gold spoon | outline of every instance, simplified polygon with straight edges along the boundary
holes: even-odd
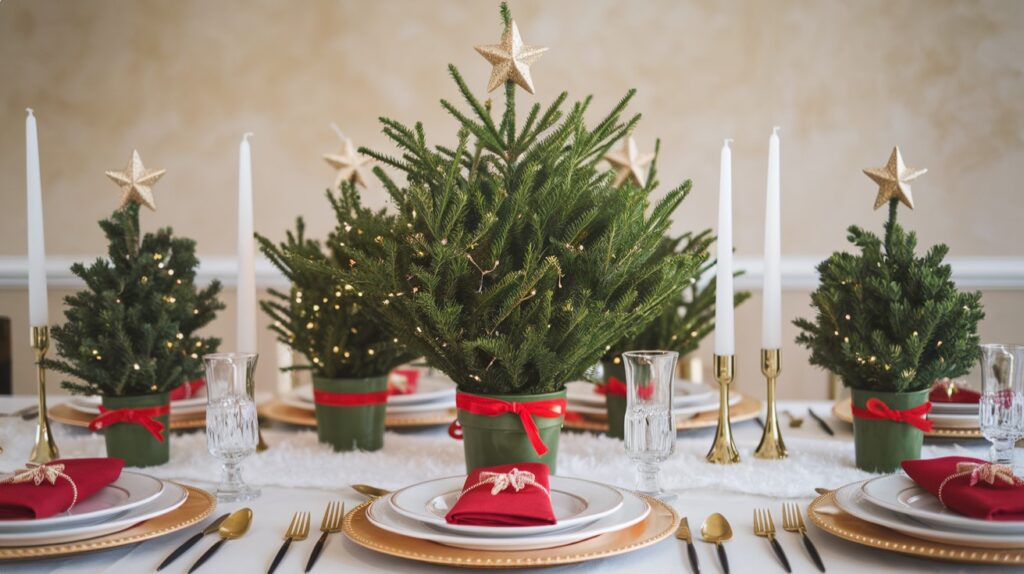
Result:
[[[229,516],[223,521],[218,529],[218,533],[222,538],[206,551],[195,563],[188,571],[190,574],[196,570],[216,552],[226,541],[239,538],[247,532],[251,524],[253,516],[252,510],[248,508],[242,508]]]
[[[804,421],[803,417],[798,417],[794,415],[791,411],[785,411],[785,413],[789,419],[789,426],[792,428],[797,428],[801,427]]]
[[[371,498],[376,498],[390,494],[390,491],[381,488],[363,484],[355,484],[351,487],[359,493]]]
[[[724,547],[722,543],[732,538],[732,532],[730,524],[722,514],[718,513],[713,513],[704,521],[701,527],[701,536],[704,541],[713,543],[715,544],[722,567],[725,574],[730,574],[728,561]]]

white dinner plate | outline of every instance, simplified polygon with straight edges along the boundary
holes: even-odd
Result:
[[[703,383],[694,383],[678,378],[674,383],[674,407],[685,407],[705,403],[709,400],[717,401],[717,390]],[[574,381],[566,384],[567,400],[571,403],[604,408],[606,402],[605,395],[596,392],[597,385],[583,381]]]
[[[983,548],[998,549],[1013,549],[1024,548],[1024,534],[1001,534],[968,532],[925,524],[907,515],[895,512],[872,503],[866,497],[862,489],[864,480],[841,487],[835,494],[835,500],[840,509],[857,518],[877,525],[889,528],[916,538],[938,542]]]
[[[395,415],[419,413],[448,410],[455,407],[454,391],[446,398],[423,403],[391,405],[390,400],[386,407],[386,414]],[[311,385],[305,385],[281,396],[281,401],[288,406],[313,411],[316,405],[312,402],[313,394],[313,389]]]
[[[61,527],[40,530],[36,529],[0,533],[0,547],[25,546],[65,543],[92,538],[120,531],[144,521],[167,513],[181,506],[188,496],[186,489],[174,483],[165,482],[163,491],[153,500],[107,520],[83,525],[69,525]]]
[[[196,398],[185,399],[171,402],[171,415],[191,415],[205,413],[207,404],[205,387],[198,392],[203,396]],[[98,408],[101,403],[101,398],[96,396],[75,396],[67,404],[72,408],[79,411],[95,415],[99,414]],[[259,405],[273,397],[269,392],[256,392],[254,401]]]
[[[969,414],[938,414],[932,412],[928,414],[927,418],[933,422],[936,428],[947,429],[978,429],[980,424],[979,413]]]
[[[414,393],[389,395],[387,403],[389,410],[396,406],[426,403],[449,399],[453,402],[456,391],[456,386],[450,378],[438,372],[432,374],[421,370]],[[312,403],[312,392],[308,398]]]
[[[717,411],[719,406],[717,395],[714,395],[714,398],[703,401],[697,404],[683,407],[677,406],[673,408],[673,415],[677,417],[689,418],[698,414],[706,412]],[[604,404],[597,406],[570,403],[567,407],[568,411],[583,414],[605,415],[607,412],[607,408]],[[730,395],[729,405],[733,405],[739,403],[742,398],[739,393],[733,392]]]
[[[932,409],[930,414],[971,415],[977,417],[979,413],[979,405],[976,403],[950,403],[932,402]]]
[[[41,519],[0,520],[0,536],[4,533],[41,530],[68,527],[73,525],[92,524],[132,509],[152,501],[158,497],[164,489],[163,481],[150,476],[130,471],[122,471],[119,478],[90,497],[75,504],[69,511]]]
[[[933,495],[905,475],[896,474],[868,480],[862,487],[865,497],[873,504],[917,519],[922,522],[942,527],[980,533],[1013,534],[1024,534],[1024,521],[994,521],[968,517],[947,508]]]
[[[623,496],[623,505],[615,512],[590,524],[568,532],[558,532],[522,537],[484,537],[464,535],[441,531],[420,521],[403,516],[395,511],[391,505],[389,495],[377,499],[368,506],[366,514],[370,522],[381,529],[401,535],[434,542],[459,548],[487,551],[522,551],[549,548],[575,543],[602,534],[627,528],[645,519],[650,512],[650,507],[644,499],[628,491],[620,491]]]
[[[428,481],[398,490],[388,500],[397,513],[440,529],[467,535],[495,537],[529,536],[577,528],[596,521],[618,510],[623,505],[623,495],[615,488],[587,480],[555,476],[549,478],[552,505],[557,523],[552,525],[502,527],[448,524],[445,519],[446,514],[455,505],[467,476],[458,476]]]

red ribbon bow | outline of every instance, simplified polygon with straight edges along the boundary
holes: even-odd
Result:
[[[348,393],[332,392],[314,389],[314,402],[319,405],[348,407],[351,406],[365,406],[382,404],[386,403],[389,394],[387,390],[383,391],[359,393]]]
[[[609,377],[607,381],[604,385],[596,385],[595,390],[598,394],[607,395],[625,396],[627,393],[627,388],[625,383],[614,377]]]
[[[862,409],[855,406],[852,407],[852,412],[855,417],[871,420],[888,420],[899,423],[909,424],[925,432],[932,432],[933,422],[924,416],[933,408],[931,402],[926,402],[916,407],[903,410],[896,410],[892,409],[882,401],[876,398],[871,398],[866,403],[866,409]]]
[[[536,453],[542,456],[548,452],[548,448],[540,437],[539,429],[532,417],[553,418],[564,416],[566,412],[566,402],[564,398],[544,400],[525,403],[503,400],[462,393],[456,393],[456,409],[483,416],[498,416],[502,414],[511,413],[519,416],[525,431]],[[449,428],[449,433],[453,438],[462,439],[461,426],[458,421],[454,421]]]
[[[142,425],[158,442],[164,442],[164,424],[152,417],[170,414],[170,405],[162,405],[158,407],[109,409],[99,405],[100,414],[89,423],[89,429],[94,432],[121,423]]]

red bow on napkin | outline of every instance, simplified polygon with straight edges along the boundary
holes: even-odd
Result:
[[[74,504],[85,500],[118,478],[125,462],[116,458],[57,459],[43,465],[32,465],[0,480],[0,520],[44,518],[66,511]]]
[[[924,460],[907,460],[902,463],[903,470],[920,486],[940,498],[944,505],[960,514],[981,519],[1001,521],[1024,521],[1024,481],[1013,476],[1012,469],[998,465],[992,465],[983,460],[967,457],[951,456]]]
[[[929,394],[929,402],[978,404],[982,395],[978,392],[951,382],[939,382],[933,386]],[[948,389],[956,389],[951,393]]]
[[[388,380],[388,395],[397,395],[414,394],[417,388],[420,371],[415,369],[393,369]]]
[[[615,377],[609,377],[605,384],[595,386],[595,392],[599,394],[608,395],[626,396],[627,392],[627,384]],[[640,386],[637,390],[638,397],[644,399],[650,399],[653,395],[655,387],[652,383],[648,385]]]
[[[549,525],[557,522],[552,508],[549,491],[549,468],[543,463],[518,463],[498,466],[477,468],[468,475],[459,499],[445,517],[446,521],[451,524],[502,527]]]
[[[929,402],[915,407],[903,410],[894,410],[877,398],[871,398],[865,403],[866,409],[862,409],[856,406],[852,406],[852,413],[855,417],[870,420],[887,420],[911,425],[925,432],[930,432],[933,427],[933,422],[924,417],[933,408]]]
[[[188,381],[170,391],[170,400],[175,401],[193,398],[205,385],[206,383],[205,379],[195,379],[197,380]]]

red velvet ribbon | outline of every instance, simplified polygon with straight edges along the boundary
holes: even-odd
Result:
[[[367,406],[387,403],[388,391],[380,391],[360,393],[348,393],[332,392],[314,389],[314,402],[319,405],[332,406]]]
[[[164,442],[164,424],[153,417],[170,414],[170,405],[162,405],[157,407],[135,408],[109,409],[99,405],[100,414],[89,423],[89,429],[94,432],[120,423],[142,425],[158,442]]]
[[[926,402],[916,407],[904,410],[896,410],[892,409],[882,401],[876,398],[871,398],[866,403],[866,410],[853,405],[852,412],[855,417],[871,420],[888,420],[899,423],[909,424],[925,432],[932,432],[933,422],[924,416],[933,408],[931,402]]]
[[[483,416],[498,416],[502,414],[511,413],[519,416],[525,431],[535,451],[539,456],[548,453],[548,448],[541,439],[539,429],[532,417],[536,416],[544,418],[556,418],[566,415],[566,402],[564,398],[536,401],[523,403],[503,400],[462,393],[456,393],[456,409]],[[456,419],[449,427],[449,435],[458,439],[462,438],[461,426]]]

